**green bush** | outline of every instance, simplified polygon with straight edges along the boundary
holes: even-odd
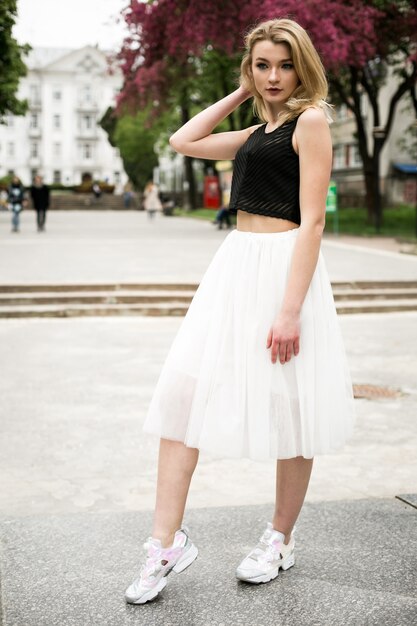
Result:
[[[95,183],[92,181],[85,181],[80,185],[74,186],[73,189],[75,193],[84,194],[93,194],[92,188]],[[100,189],[104,193],[113,194],[114,192],[115,186],[102,181],[98,181]]]

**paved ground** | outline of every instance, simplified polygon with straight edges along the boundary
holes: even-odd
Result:
[[[173,281],[194,282],[200,280],[210,259],[228,231],[218,231],[210,222],[183,218],[160,217],[150,224],[143,212],[125,211],[71,211],[53,212],[49,213],[46,233],[36,233],[33,211],[23,212],[21,234],[10,233],[10,215],[0,211],[0,284],[95,282],[134,282]],[[355,238],[337,239],[330,233],[322,245],[332,281],[358,280],[415,280],[417,275],[417,256],[403,255],[384,249],[366,248]],[[381,266],[384,272],[381,278]]]
[[[152,604],[137,606],[125,605],[122,591],[137,574],[137,558],[151,521],[150,513],[109,513],[12,519],[3,528],[4,624],[8,626],[383,626],[416,626],[417,620],[415,554],[417,547],[416,510],[396,500],[365,500],[318,504],[306,503],[297,526],[297,558],[295,566],[267,585],[251,586],[237,581],[234,576],[236,566],[262,532],[272,506],[232,507],[189,510],[187,519],[200,552],[197,561],[179,576],[172,573],[163,594]]]
[[[156,438],[142,434],[140,427],[165,355],[181,320],[177,318],[82,318],[63,320],[1,320],[0,325],[1,365],[0,394],[2,401],[0,444],[0,510],[8,514],[19,515],[87,511],[122,511],[151,508],[153,504],[157,446]],[[317,458],[308,499],[317,501],[367,497],[391,497],[398,493],[417,491],[417,438],[416,417],[417,395],[417,313],[340,316],[353,378],[356,384],[377,384],[401,389],[405,395],[391,400],[357,400],[357,427],[353,438],[340,454]],[[226,506],[271,502],[274,477],[273,462],[259,463],[247,460],[218,460],[202,455],[190,495],[190,506]]]
[[[105,625],[143,623],[135,607],[124,607],[120,594],[130,576],[141,542],[147,536],[154,495],[157,441],[141,433],[141,425],[160,367],[181,320],[176,318],[135,318],[28,319],[0,321],[0,397],[0,508],[3,549],[0,557],[4,626]],[[307,505],[300,523],[299,566],[283,578],[285,594],[275,593],[277,586],[244,589],[233,580],[233,565],[258,531],[273,499],[273,463],[213,459],[202,455],[189,498],[189,516],[205,557],[167,592],[166,599],[144,612],[147,626],[163,624],[246,626],[269,624],[384,624],[389,614],[391,624],[417,624],[412,588],[417,588],[416,569],[410,565],[415,543],[416,510],[393,499],[396,494],[417,492],[417,353],[417,313],[340,316],[354,383],[388,386],[400,389],[403,395],[391,400],[357,400],[357,427],[353,438],[340,454],[316,459]],[[163,218],[150,225],[142,213],[51,213],[46,234],[34,233],[33,214],[25,213],[21,235],[8,233],[8,216],[0,213],[0,284],[177,280],[198,281],[224,234],[209,224],[180,218]],[[323,243],[323,251],[332,280],[417,280],[416,257],[330,240]],[[225,554],[227,570],[213,569],[217,554]],[[214,536],[232,537],[231,546],[216,546]],[[271,597],[281,621],[267,607]],[[187,597],[179,596],[180,584],[188,591]]]

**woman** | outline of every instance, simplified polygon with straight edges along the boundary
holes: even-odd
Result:
[[[277,459],[276,501],[274,514],[256,547],[242,561],[235,572],[238,579],[252,583],[267,582],[294,564],[294,527],[308,487],[314,456],[332,451],[342,446],[351,432],[354,418],[352,388],[329,280],[319,247],[325,222],[325,203],[331,169],[332,151],[325,99],[328,90],[323,67],[307,33],[291,19],[271,20],[256,27],[246,38],[246,50],[241,67],[241,87],[194,117],[174,134],[170,143],[179,153],[206,159],[235,160],[230,207],[237,211],[237,229],[226,237],[205,274],[164,365],[144,426],[145,430],[161,436],[156,506],[153,530],[141,575],[126,591],[126,601],[139,604],[152,599],[164,588],[169,571],[180,572],[193,562],[198,553],[182,523],[187,494],[200,449],[215,455]],[[239,131],[212,134],[213,128],[248,98],[254,95],[256,110],[265,123]]]
[[[162,210],[162,204],[159,198],[159,190],[157,186],[153,181],[149,181],[146,186],[144,190],[144,207],[147,212],[149,219],[153,219],[156,212]]]

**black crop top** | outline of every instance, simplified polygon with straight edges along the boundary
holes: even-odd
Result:
[[[286,122],[271,132],[265,133],[266,124],[255,130],[237,152],[235,159],[229,208],[234,214],[239,209],[249,213],[285,219],[300,224],[299,186],[300,182],[299,159],[292,146],[292,137],[298,117]]]

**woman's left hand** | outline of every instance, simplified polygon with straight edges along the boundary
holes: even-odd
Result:
[[[266,345],[267,349],[271,348],[271,363],[276,363],[278,357],[281,364],[288,362],[292,356],[297,356],[299,352],[300,324],[300,316],[296,314],[292,314],[280,313],[271,328],[269,332]]]

